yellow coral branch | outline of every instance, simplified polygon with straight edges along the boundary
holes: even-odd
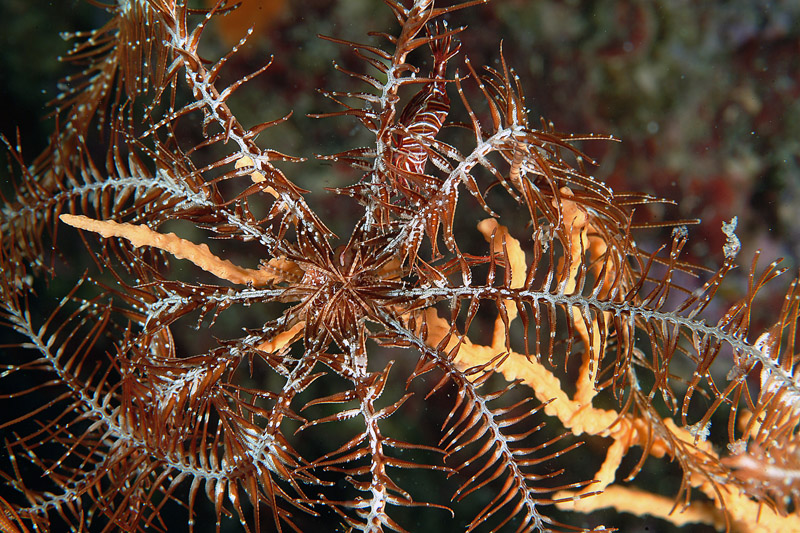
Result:
[[[291,267],[290,262],[278,259],[276,263],[270,262],[270,269],[248,269],[240,267],[227,260],[219,258],[212,253],[206,244],[196,244],[181,238],[173,233],[161,234],[144,225],[97,220],[81,215],[62,214],[59,218],[62,222],[77,228],[97,233],[106,238],[117,236],[128,240],[134,247],[149,246],[168,252],[180,259],[187,259],[200,268],[222,279],[239,284],[265,285],[286,279],[282,270]]]
[[[525,254],[518,240],[512,237],[506,227],[501,225],[494,218],[487,218],[478,223],[478,229],[483,235],[487,242],[491,243],[491,254],[502,254],[504,241],[506,250],[508,263],[505,268],[510,269],[510,288],[520,288],[524,286],[527,269],[527,262]],[[506,327],[502,320],[498,317],[494,327],[492,342],[493,348],[499,348],[505,345],[507,336]],[[515,319],[518,313],[516,305],[512,303],[506,307],[507,318],[509,322]]]
[[[235,162],[235,169],[254,166],[254,161],[248,156],[243,156]],[[255,183],[260,183],[266,181],[266,178],[263,172],[254,169],[250,174],[251,180]],[[278,195],[274,188],[269,186],[264,190],[277,198]]]
[[[290,344],[299,338],[306,324],[306,321],[299,321],[289,329],[278,334],[273,338],[260,344],[256,348],[262,351],[273,353],[277,352]]]
[[[610,486],[602,492],[583,498],[572,498],[561,501],[556,504],[558,508],[586,513],[605,508],[612,508],[617,511],[629,513],[640,516],[647,515],[664,519],[678,526],[694,523],[704,523],[723,531],[726,527],[725,515],[722,509],[723,505],[730,518],[731,531],[738,533],[800,533],[800,517],[795,515],[781,516],[769,507],[750,500],[747,496],[737,492],[730,492],[723,488],[722,497],[724,502],[713,505],[706,503],[694,502],[685,507],[676,507],[674,499],[654,494],[638,489],[619,486]],[[702,485],[701,489],[715,500],[719,499],[712,490],[704,490]],[[566,494],[557,494],[555,498],[564,498]]]
[[[620,512],[624,512],[640,516],[649,515],[669,521],[679,527],[692,523],[703,523],[712,525],[720,529],[725,527],[725,521],[722,511],[707,503],[696,502],[683,509],[675,509],[675,498],[669,498],[633,488],[617,486],[612,486],[599,493],[588,498],[576,499],[558,502],[557,508],[587,513],[606,508],[613,508]]]
[[[589,252],[591,257],[605,252],[605,246],[596,242],[602,239],[589,239],[589,232],[592,227],[589,216],[576,202],[567,199],[575,195],[569,188],[563,187],[560,191],[562,195],[561,204],[563,225],[569,237],[569,257],[565,258],[569,266],[566,283],[565,293],[570,294],[575,292],[582,265],[592,262],[583,256]],[[596,394],[594,387],[596,376],[603,350],[602,339],[607,332],[608,319],[611,315],[606,312],[602,327],[606,331],[602,331],[597,317],[587,324],[582,313],[572,314],[573,324],[585,347],[584,357],[576,387],[575,400],[581,403],[590,403]]]

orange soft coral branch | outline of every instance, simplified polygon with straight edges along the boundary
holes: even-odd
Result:
[[[569,270],[564,293],[571,294],[576,291],[580,270],[586,262],[584,256],[588,254],[592,257],[600,257],[608,249],[601,239],[594,237],[590,239],[589,234],[593,228],[589,216],[576,202],[567,199],[575,195],[568,187],[562,187],[561,191],[562,220],[569,239],[569,257],[564,259],[569,261]],[[601,356],[604,349],[602,339],[606,338],[610,314],[606,312],[602,330],[597,318],[593,319],[589,328],[584,321],[582,313],[573,314],[573,325],[585,345],[584,358],[576,385],[576,401],[583,404],[590,404],[596,393],[594,386]],[[594,265],[599,271],[601,265]]]
[[[685,508],[675,509],[675,499],[650,493],[642,490],[615,485],[581,500],[557,502],[557,507],[586,513],[605,508],[613,508],[619,511],[641,516],[651,516],[666,520],[679,527],[693,523],[703,523],[710,524],[720,529],[724,529],[725,525],[724,513],[709,503],[701,502],[694,502]]]
[[[287,330],[280,333],[268,341],[266,341],[257,346],[257,349],[266,352],[275,353],[281,350],[295,341],[300,337],[306,325],[306,321],[299,321]]]
[[[240,267],[227,260],[218,258],[211,252],[206,244],[196,244],[181,238],[173,233],[161,234],[144,225],[97,220],[81,215],[62,214],[59,218],[62,222],[77,228],[97,233],[106,238],[115,236],[125,238],[135,247],[149,246],[168,252],[180,259],[187,259],[200,268],[222,279],[239,284],[266,285],[286,280],[289,272],[298,268],[294,263],[281,259],[270,260],[269,269],[248,269]]]
[[[491,247],[491,254],[502,254],[505,247],[509,264],[507,266],[510,270],[511,288],[521,288],[524,284],[526,277],[527,265],[525,255],[518,240],[512,237],[506,227],[501,225],[493,217],[480,221],[477,227]],[[492,340],[492,348],[498,348],[506,345],[507,333],[503,321],[499,319],[495,323]],[[506,312],[509,322],[515,319],[518,313],[516,305],[507,305]]]
[[[716,506],[697,502],[693,502],[685,507],[676,507],[674,498],[665,497],[638,489],[613,485],[600,492],[581,499],[574,498],[560,501],[555,505],[562,509],[587,513],[606,508],[641,516],[646,515],[657,517],[679,526],[691,523],[706,523],[722,531],[729,525],[731,531],[746,533],[800,533],[800,517],[794,515],[782,516],[768,506],[757,503],[735,488],[731,489],[722,486],[720,494],[723,502],[707,481],[696,484],[694,478],[692,485],[696,486],[716,502]],[[569,498],[569,493],[556,494],[555,498]],[[725,512],[727,512],[730,524],[726,524]]]

